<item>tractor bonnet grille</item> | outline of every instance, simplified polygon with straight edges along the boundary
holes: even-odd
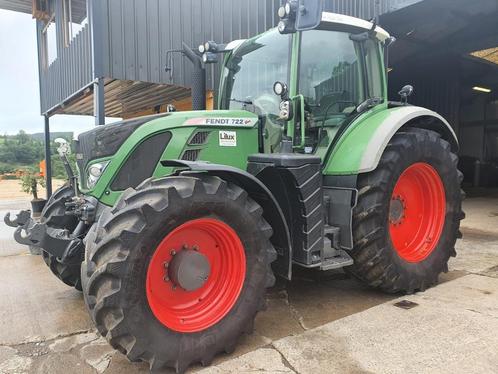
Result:
[[[191,138],[188,144],[191,145],[200,145],[205,144],[210,133],[209,131],[199,131]]]
[[[146,116],[114,123],[107,125],[99,126],[89,131],[80,134],[77,141],[75,142],[76,158],[81,177],[85,179],[85,169],[90,160],[111,156],[115,154],[121,146],[137,128],[150,121],[170,115],[169,113],[162,113],[158,115]]]
[[[182,156],[182,160],[191,161],[195,161],[198,159],[200,151],[202,150],[198,149],[191,149],[185,151]]]

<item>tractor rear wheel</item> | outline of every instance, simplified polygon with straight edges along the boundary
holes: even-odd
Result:
[[[276,282],[269,263],[276,259],[276,252],[269,240],[273,231],[262,215],[262,209],[244,190],[217,177],[190,175],[144,181],[137,189],[127,189],[112,209],[105,211],[87,236],[85,261],[82,266],[82,276],[85,301],[96,327],[112,346],[125,354],[132,361],[147,361],[153,372],[169,366],[182,373],[192,363],[199,362],[206,366],[218,352],[233,350],[237,339],[242,333],[251,331],[256,313],[265,306],[265,290]]]
[[[66,199],[74,197],[74,189],[70,186],[66,184],[61,187],[53,193],[43,210],[40,218],[40,222],[44,223],[53,228],[62,229],[66,229],[72,232],[76,227],[78,223],[78,219],[74,216],[65,215],[66,210],[65,205]],[[52,255],[47,252],[42,250],[42,256],[44,261],[54,275],[67,285],[75,288],[80,291],[82,290],[81,286],[80,265],[76,264],[67,265],[60,262]]]
[[[355,264],[346,269],[370,286],[379,288],[390,293],[400,292],[411,293],[424,290],[437,283],[440,272],[448,272],[448,261],[451,256],[456,256],[455,245],[456,239],[462,236],[459,231],[460,220],[465,218],[461,208],[462,194],[460,187],[463,174],[457,170],[458,157],[451,151],[450,144],[444,140],[436,132],[415,128],[410,128],[398,133],[391,140],[382,156],[377,169],[369,173],[361,174],[358,179],[358,202],[353,214],[353,230],[354,248],[351,252]]]

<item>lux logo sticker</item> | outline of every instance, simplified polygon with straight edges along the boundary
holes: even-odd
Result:
[[[234,131],[219,131],[219,145],[222,146],[228,146],[233,147],[237,146],[236,132]]]

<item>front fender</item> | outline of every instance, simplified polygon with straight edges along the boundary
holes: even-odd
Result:
[[[448,122],[440,114],[425,108],[414,106],[403,106],[379,111],[371,115],[365,114],[352,123],[340,138],[326,163],[324,174],[329,175],[346,175],[364,173],[374,170],[377,166],[383,153],[391,138],[404,126],[411,126],[429,129],[440,133],[443,138],[449,142],[454,150],[458,150],[458,141],[455,133]]]
[[[205,172],[211,175],[218,176],[224,180],[235,184],[244,189],[249,195],[253,199],[263,208],[263,216],[273,229],[273,234],[270,240],[277,250],[278,257],[276,261],[272,266],[276,273],[286,279],[290,280],[292,275],[292,249],[289,229],[284,215],[281,208],[273,195],[270,191],[259,179],[243,170],[233,167],[224,165],[201,162],[194,162],[179,160],[166,160],[161,162],[162,166],[178,168],[180,173],[184,169],[194,172]]]

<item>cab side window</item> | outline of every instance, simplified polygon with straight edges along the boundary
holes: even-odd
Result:
[[[364,42],[365,52],[365,62],[367,74],[368,84],[368,97],[376,97],[383,98],[383,84],[382,80],[383,72],[383,68],[381,65],[379,56],[380,52],[378,46],[378,44],[374,41],[369,39]]]
[[[316,120],[336,114],[341,114],[354,107],[364,100],[359,59],[360,54],[358,48],[350,39],[348,33],[322,30],[310,30],[302,33],[299,67],[299,93],[305,97],[306,108]]]

